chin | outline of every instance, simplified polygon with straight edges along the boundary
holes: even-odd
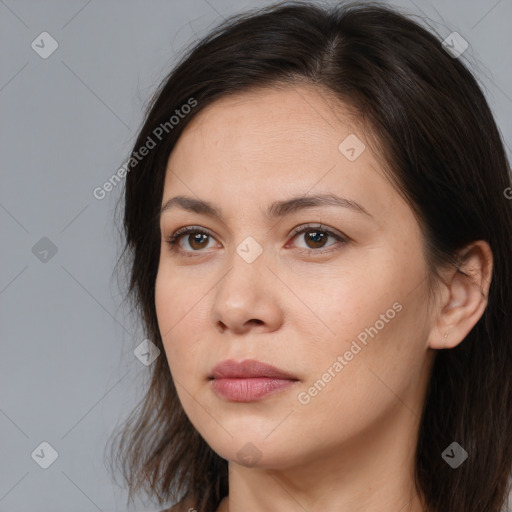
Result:
[[[226,435],[222,441],[219,439],[213,439],[209,436],[205,437],[205,440],[212,449],[221,457],[226,460],[248,468],[273,469],[285,469],[290,466],[292,461],[290,455],[297,446],[297,442],[293,441],[289,446],[285,440],[299,439],[299,436],[291,436],[288,434],[281,439],[278,435],[273,438],[274,434],[273,432],[269,439],[267,433],[263,435],[255,432],[253,435],[250,429],[241,429],[244,435],[236,435],[232,438]],[[268,432],[271,432],[275,426],[268,428]]]

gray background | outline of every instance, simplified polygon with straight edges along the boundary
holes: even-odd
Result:
[[[141,122],[144,104],[184,47],[228,15],[269,2],[216,0],[166,1],[86,1],[44,1],[0,0],[0,106],[0,144],[1,166],[0,206],[1,244],[0,287],[0,391],[0,511],[16,512],[125,510],[126,493],[113,485],[103,463],[103,451],[108,435],[143,395],[147,369],[132,353],[145,337],[138,323],[129,317],[112,270],[122,247],[114,222],[114,209],[123,185],[119,185],[103,200],[94,199],[92,191],[110,177],[126,159]],[[512,133],[511,0],[467,1],[448,0],[423,2],[404,0],[392,4],[426,18],[443,39],[456,30],[470,43],[463,57],[480,79],[509,149]],[[47,469],[40,468],[30,455],[45,440],[58,451],[58,459]],[[30,45],[45,30],[58,42],[57,50],[44,60]],[[136,510],[157,510],[157,505],[139,503]],[[41,253],[48,245],[50,240],[58,252]]]

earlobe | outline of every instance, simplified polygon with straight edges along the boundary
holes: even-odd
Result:
[[[492,252],[488,243],[481,240],[472,243],[464,249],[463,254],[460,258],[460,264],[453,268],[445,275],[446,281],[445,298],[444,302],[439,304],[439,309],[437,313],[437,320],[429,338],[429,347],[436,349],[448,349],[453,348],[463,341],[482,316],[485,310],[492,276],[493,261]]]

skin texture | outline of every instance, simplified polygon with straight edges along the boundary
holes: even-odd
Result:
[[[169,159],[162,204],[176,194],[207,200],[222,211],[222,220],[172,207],[161,214],[162,247],[156,285],[157,316],[170,369],[187,416],[212,449],[229,461],[229,495],[217,510],[226,511],[416,512],[425,510],[413,486],[413,461],[420,416],[435,350],[454,346],[461,342],[484,312],[492,267],[492,255],[486,242],[477,242],[465,249],[465,269],[474,277],[470,281],[455,269],[443,270],[444,283],[429,304],[427,269],[419,225],[410,207],[384,176],[382,158],[375,154],[349,110],[321,89],[303,85],[289,88],[259,90],[220,99],[196,116],[183,133]],[[301,382],[259,401],[244,403],[227,401],[214,393],[207,375],[222,360],[255,358],[293,374]],[[318,193],[331,193],[358,202],[370,215],[346,208],[324,206],[300,210],[271,221],[264,215],[271,202]],[[357,342],[361,349],[328,380],[325,374],[365,329],[384,324],[365,344]],[[318,243],[305,233],[290,237],[293,228],[317,223],[347,238],[343,243],[330,236]],[[204,241],[193,234],[182,235],[179,247],[184,253],[173,252],[165,240],[182,226],[200,226],[213,234]],[[337,147],[351,133],[367,146],[357,159],[350,161]],[[261,246],[263,253],[250,264],[236,252],[237,246],[251,235]],[[325,385],[305,404],[297,398],[322,378]],[[240,457],[249,444],[255,445],[257,455],[250,464]]]

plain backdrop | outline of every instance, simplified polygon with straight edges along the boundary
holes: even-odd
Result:
[[[143,395],[148,369],[133,353],[145,337],[140,325],[128,315],[113,271],[120,252],[120,239],[114,223],[114,209],[123,187],[117,186],[101,201],[92,195],[125,161],[141,123],[145,103],[186,46],[229,15],[270,2],[219,0],[164,1],[160,0],[0,0],[0,151],[1,171],[0,204],[1,247],[0,266],[0,512],[125,511],[126,492],[114,485],[104,465],[103,452],[108,435]],[[444,38],[456,30],[470,45],[460,58],[469,64],[481,83],[509,148],[512,134],[511,0],[466,1],[462,0],[403,0],[391,3],[421,17]],[[140,502],[134,510],[145,511],[157,510],[157,505]],[[46,470],[40,465],[53,459]]]

